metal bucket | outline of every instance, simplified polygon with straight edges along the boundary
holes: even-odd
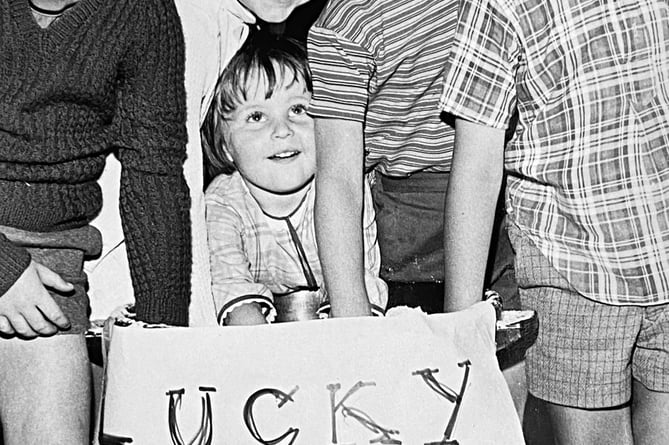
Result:
[[[317,291],[310,291],[302,290],[287,295],[275,296],[274,301],[274,305],[277,311],[276,322],[286,322],[310,320],[319,318],[318,310],[321,305],[321,293]]]

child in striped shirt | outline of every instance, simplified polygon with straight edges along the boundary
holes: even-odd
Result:
[[[213,102],[203,130],[210,173],[216,176],[206,191],[207,222],[212,276],[212,290],[220,324],[233,325],[259,324],[274,320],[281,303],[300,293],[306,293],[321,309],[327,305],[313,223],[314,181],[316,166],[313,119],[306,114],[311,95],[311,79],[307,66],[305,50],[297,41],[256,33],[250,36],[220,77]],[[380,264],[372,204],[365,210],[365,283],[372,304],[381,313],[385,307],[387,296],[386,284],[377,276]],[[317,318],[314,310],[301,318]],[[279,321],[291,318],[279,311]]]
[[[440,311],[444,305],[443,293],[439,285],[444,281],[444,262],[448,255],[444,250],[444,199],[450,173],[454,132],[434,111],[438,105],[444,71],[457,19],[458,2],[433,0],[330,0],[309,31],[308,40],[309,64],[314,81],[314,92],[309,111],[315,119],[319,168],[316,214],[317,232],[333,316],[369,315],[362,278],[361,215],[365,200],[363,196],[364,170],[373,177],[372,191],[376,213],[382,264],[380,274],[389,284],[391,305],[420,305],[425,311]],[[488,285],[506,295],[512,295],[515,289],[502,289],[491,284],[512,268],[513,255],[505,233],[500,233],[500,243],[493,247],[495,262]],[[434,291],[411,294],[415,283],[428,284],[416,287]],[[450,304],[450,297],[446,303],[447,310],[461,309]]]

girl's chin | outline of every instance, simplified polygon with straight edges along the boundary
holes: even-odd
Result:
[[[278,184],[272,187],[267,188],[266,190],[278,195],[286,195],[300,192],[313,182],[314,176],[312,176],[304,181],[288,184]]]
[[[251,180],[248,177],[243,179],[249,187],[249,188],[276,195],[288,195],[297,193],[303,190],[313,182],[315,175],[303,177],[299,174],[295,174],[291,175],[287,174],[282,178],[275,178],[277,181],[269,181],[269,182],[260,180],[256,181]],[[290,181],[282,181],[283,178],[290,178]]]

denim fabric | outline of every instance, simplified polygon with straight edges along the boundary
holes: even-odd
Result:
[[[376,213],[377,229],[382,262],[380,276],[388,282],[392,293],[393,283],[397,283],[402,292],[425,292],[425,287],[415,283],[442,283],[444,278],[444,251],[443,243],[444,203],[449,174],[445,173],[418,173],[405,178],[398,178],[377,174],[372,189]],[[506,308],[518,308],[517,291],[513,270],[514,253],[508,238],[503,220],[503,211],[500,209],[491,247],[486,286],[497,290],[503,297]],[[429,307],[442,307],[443,289],[440,285],[441,290],[435,298],[439,301],[425,303]],[[402,304],[402,302],[392,298],[388,306]]]

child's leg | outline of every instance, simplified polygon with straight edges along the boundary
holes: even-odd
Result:
[[[89,431],[90,413],[90,367],[83,335],[57,335],[52,337],[29,340],[15,339],[0,339],[0,413],[5,439],[5,445],[58,445],[63,444],[82,445],[90,443]]]
[[[669,393],[663,392],[652,391],[636,380],[633,389],[634,394],[633,411],[633,421],[634,441],[635,445],[653,445],[666,442],[669,437]]]
[[[641,327],[633,357],[633,376],[634,380],[632,413],[635,444],[651,444],[666,443],[669,437],[669,304],[645,307]]]
[[[631,427],[630,410],[628,406],[609,409],[596,409],[590,410],[558,405],[549,402],[545,402],[555,437],[555,445],[581,444],[596,445],[608,445],[612,444],[621,445],[633,445]]]

